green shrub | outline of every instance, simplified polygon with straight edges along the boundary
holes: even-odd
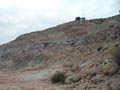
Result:
[[[56,83],[61,82],[59,83],[64,83],[64,82],[66,78],[65,74],[61,72],[57,72],[54,74],[53,75],[51,78],[52,83]]]
[[[75,21],[80,21],[80,17],[76,17]]]

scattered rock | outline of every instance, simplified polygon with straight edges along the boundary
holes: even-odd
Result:
[[[104,62],[102,66],[102,72],[105,74],[113,75],[114,74],[118,71],[118,67],[115,63],[111,61],[106,61],[108,62]]]
[[[70,78],[66,78],[65,83],[67,84],[71,84],[72,82]]]
[[[100,88],[100,90],[108,90],[107,87],[105,83],[103,83]]]
[[[91,81],[95,84],[101,83],[99,82],[103,80],[103,76],[101,75],[96,75],[95,77],[91,78]]]
[[[72,67],[74,65],[71,63],[66,63],[62,66],[65,67]]]
[[[71,67],[71,71],[72,71],[74,72],[79,71],[79,69],[78,65],[74,65]]]
[[[80,74],[79,73],[76,73],[72,74],[72,75],[67,77],[65,81],[68,85],[69,84],[72,82],[78,82],[81,78]]]

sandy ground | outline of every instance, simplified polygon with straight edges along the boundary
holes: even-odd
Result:
[[[31,81],[27,82],[19,82],[15,83],[3,84],[0,85],[0,90],[65,90],[60,87],[61,86],[49,84],[44,82],[36,81]]]
[[[0,74],[1,75],[0,78],[0,90],[65,90],[63,89],[57,86],[60,86],[58,85],[52,85],[50,81],[49,80],[49,74],[53,73],[48,70],[44,70],[42,71],[30,71],[15,73],[6,73]]]
[[[15,72],[0,72],[0,90],[65,90],[61,87],[63,87],[63,85],[52,84],[50,81],[50,78],[52,74],[56,71],[58,70],[54,68],[54,71],[51,66],[51,68],[48,67],[48,68],[43,69],[39,70],[23,71],[17,72],[19,71]]]

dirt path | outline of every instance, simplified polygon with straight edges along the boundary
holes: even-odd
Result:
[[[49,80],[50,76],[54,71],[50,69],[45,69],[43,70],[29,71],[23,72],[19,73],[21,72],[15,73],[4,73],[0,74],[0,90],[65,90],[63,89],[60,87],[59,86],[61,85],[55,85],[51,84]]]
[[[51,84],[50,79],[51,75],[56,71],[58,70],[56,69],[60,69],[58,67],[54,67],[54,70],[53,68],[52,66],[41,70],[25,71],[19,72],[1,72],[0,75],[0,90],[65,90],[61,88],[60,85]]]
[[[33,81],[31,82],[24,82],[20,83],[19,81],[19,83],[15,83],[9,84],[0,85],[0,90],[66,90],[57,85],[54,85],[50,84],[37,81]]]

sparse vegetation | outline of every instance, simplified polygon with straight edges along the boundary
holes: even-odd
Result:
[[[64,83],[64,82],[66,78],[65,74],[61,72],[56,72],[51,78],[52,83],[56,83],[61,82],[59,83]]]
[[[102,19],[95,19],[89,21],[96,23],[94,24],[99,24],[103,23],[106,19],[104,18],[100,18]]]
[[[28,64],[31,60],[32,61],[36,64],[39,64],[43,61],[47,60],[47,56],[41,54],[41,55],[36,56],[32,57],[34,56],[26,56],[17,58],[13,61],[14,63],[14,67],[16,67],[16,69],[22,67],[28,66]]]
[[[41,54],[41,55],[35,57],[34,60],[36,64],[40,64],[42,61],[47,60],[47,56]]]
[[[113,52],[113,56],[115,59],[116,64],[120,67],[120,47],[118,46],[117,48],[116,46]]]

